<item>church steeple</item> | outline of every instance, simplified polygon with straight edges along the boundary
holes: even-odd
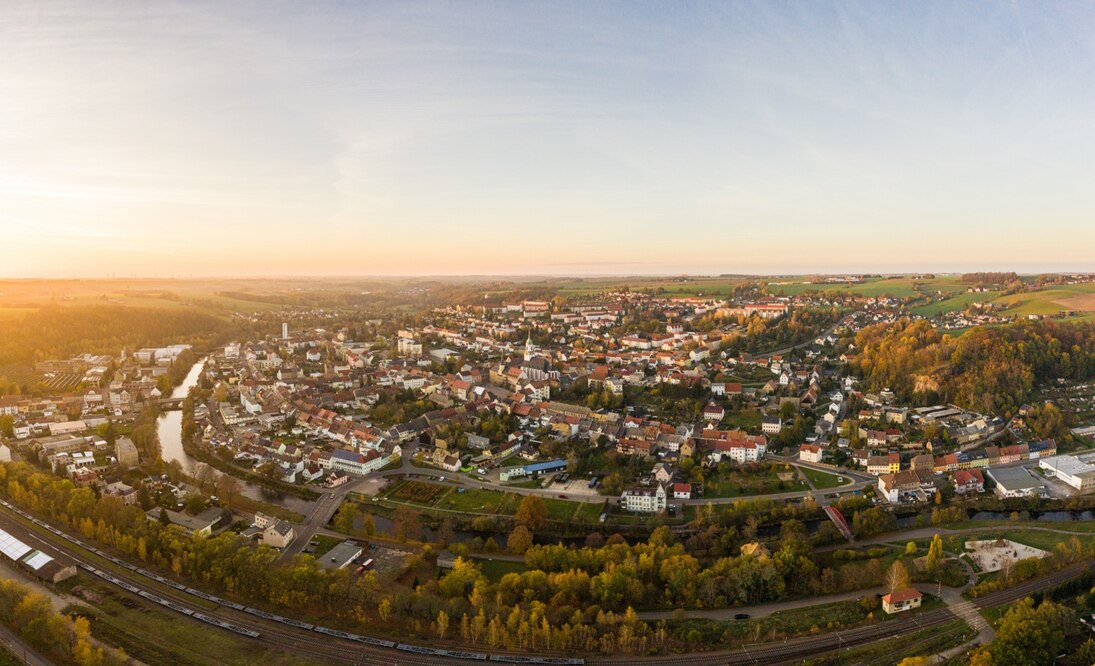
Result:
[[[528,331],[528,334],[525,345],[524,360],[527,361],[531,360],[534,353],[535,348],[533,343],[531,339],[531,326]]]

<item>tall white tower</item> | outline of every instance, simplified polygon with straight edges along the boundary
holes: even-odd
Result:
[[[534,355],[535,347],[531,339],[531,327],[528,333],[528,335],[525,346],[524,359],[526,361],[530,361]]]
[[[287,340],[289,336],[288,335],[288,324],[283,322],[282,327],[282,338],[283,340]]]

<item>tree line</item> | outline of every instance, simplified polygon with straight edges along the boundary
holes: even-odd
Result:
[[[99,647],[91,638],[89,621],[82,617],[72,617],[56,612],[46,596],[32,591],[29,587],[12,580],[0,579],[0,622],[16,632],[33,647],[56,663],[80,666],[113,666],[128,663],[124,651]]]
[[[890,388],[904,400],[916,404],[952,402],[972,410],[1010,417],[1016,413],[1038,384],[1061,378],[1085,380],[1095,375],[1095,322],[1024,322],[1002,327],[976,327],[959,336],[944,336],[925,320],[905,320],[863,328],[854,338],[858,353],[854,364],[872,389]]]

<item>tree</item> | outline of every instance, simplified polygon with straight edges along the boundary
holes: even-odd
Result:
[[[196,515],[202,511],[205,508],[206,504],[204,497],[199,493],[188,493],[184,502],[186,511],[192,515]]]
[[[1072,614],[1070,610],[1053,602],[1045,602],[1036,608],[1032,599],[1028,596],[1016,604],[1005,614],[997,631],[995,640],[991,644],[979,648],[971,660],[971,666],[1037,666],[1052,664],[1064,646],[1065,628]]]
[[[917,546],[913,541],[909,541],[906,546],[905,553],[910,556],[915,554],[917,551]]]
[[[368,536],[373,536],[376,532],[376,528],[375,521],[372,514],[366,513],[363,519],[363,532]]]
[[[442,547],[446,547],[454,541],[455,537],[455,530],[452,519],[451,517],[447,516],[442,519],[437,535],[437,541]]]
[[[209,465],[203,462],[199,462],[195,469],[194,477],[200,489],[204,491],[207,485],[215,484],[216,474],[215,470]]]
[[[930,573],[935,573],[941,564],[943,555],[943,544],[940,534],[936,533],[933,537],[927,555],[927,568]]]
[[[518,525],[511,533],[507,540],[507,549],[514,554],[523,554],[532,544],[533,537],[529,529],[522,525]]]
[[[396,536],[402,541],[409,539],[416,539],[419,535],[421,523],[420,514],[413,509],[402,505],[397,508],[393,514],[393,520]]]
[[[546,525],[547,517],[547,510],[542,498],[536,495],[526,495],[518,507],[516,515],[516,519],[519,525],[527,527],[530,531],[535,532],[541,529]]]
[[[909,587],[909,575],[907,570],[900,560],[895,560],[886,573],[886,584],[889,589],[890,593]]]
[[[9,414],[0,416],[0,435],[11,438],[14,437],[14,420],[13,416]]]
[[[392,611],[392,606],[388,597],[383,597],[378,604],[378,614],[383,622],[387,622],[391,615]]]
[[[929,666],[932,662],[929,657],[919,656],[912,657],[907,657],[897,664],[899,666]]]
[[[436,627],[438,635],[441,640],[444,640],[449,624],[449,616],[442,610],[438,612],[436,620]]]
[[[221,474],[217,479],[216,484],[217,492],[219,499],[225,502],[225,506],[231,508],[234,500],[240,491],[240,483],[238,479],[228,474]]]
[[[333,524],[337,531],[348,534],[352,534],[357,520],[360,515],[360,511],[356,503],[352,501],[346,501],[339,509],[334,518]]]

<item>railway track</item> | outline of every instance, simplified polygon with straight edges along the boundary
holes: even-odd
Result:
[[[3,522],[15,525],[30,538],[55,551],[62,552],[86,571],[171,610],[274,647],[317,658],[327,663],[364,664],[405,664],[411,666],[433,666],[441,664],[467,664],[472,661],[537,664],[629,664],[638,662],[668,666],[760,666],[786,663],[836,650],[860,646],[941,625],[959,618],[947,608],[855,628],[745,647],[734,651],[641,657],[584,659],[561,657],[545,657],[440,649],[372,638],[324,628],[246,607],[180,584],[126,562],[87,544],[0,500],[0,507],[40,526],[69,543],[64,547],[46,540],[21,525],[9,515]],[[981,608],[989,608],[1013,602],[1029,594],[1066,582],[1091,569],[1092,562],[1076,562],[1049,575],[986,595],[973,602]],[[106,559],[121,568],[122,573],[103,570],[76,548]],[[148,592],[141,578],[151,578],[168,589]],[[217,605],[212,610],[194,604],[195,597]]]
[[[576,666],[584,664],[583,658],[543,657],[497,653],[486,653],[469,650],[446,650],[358,635],[315,625],[244,606],[180,584],[121,560],[58,530],[0,499],[0,506],[66,540],[73,548],[60,546],[26,529],[9,516],[0,522],[14,525],[29,538],[56,552],[62,552],[82,569],[131,593],[195,620],[259,641],[264,645],[280,647],[296,653],[320,658],[325,663],[368,664],[409,664],[413,666],[428,666],[440,664],[467,664],[474,661],[482,662]],[[121,571],[107,571],[80,553],[73,552],[77,548],[113,562]],[[142,578],[155,580],[167,589],[146,590]],[[212,610],[194,604],[195,597],[217,604]]]

